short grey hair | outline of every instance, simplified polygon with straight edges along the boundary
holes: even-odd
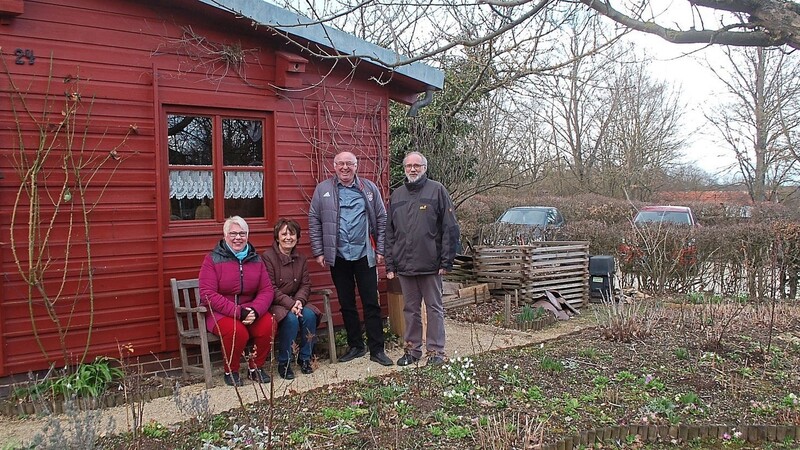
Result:
[[[235,224],[240,225],[241,229],[249,234],[249,227],[246,221],[242,217],[238,216],[232,216],[225,221],[223,227],[223,235],[227,235],[230,230],[232,225]]]
[[[340,162],[342,158],[340,158],[339,157],[345,154],[352,155],[355,161],[356,166],[358,164],[358,160],[357,156],[353,153],[349,151],[341,151],[335,155],[333,159],[335,164],[337,162],[337,158],[338,158]]]
[[[417,151],[414,151],[407,153],[403,160],[403,165],[405,165],[406,161],[407,160],[409,156],[416,155],[420,157],[422,161],[422,165],[426,166],[427,168],[428,163],[427,158],[421,153]]]

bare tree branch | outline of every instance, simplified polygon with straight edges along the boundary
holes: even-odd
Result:
[[[800,6],[792,1],[776,0],[688,0],[691,5],[709,8],[718,11],[734,13],[735,17],[742,17],[735,23],[727,24],[711,30],[700,29],[680,30],[666,27],[638,16],[627,14],[612,7],[608,1],[598,0],[579,0],[583,4],[616,22],[635,30],[659,36],[669,42],[680,44],[717,44],[752,47],[769,47],[786,45],[796,49],[800,48],[800,40],[798,36],[800,25]]]

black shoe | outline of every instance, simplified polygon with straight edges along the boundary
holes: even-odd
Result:
[[[390,366],[394,365],[393,361],[385,354],[386,353],[382,351],[370,356],[370,360],[378,363],[384,366]]]
[[[426,366],[440,366],[444,364],[445,364],[445,360],[443,357],[436,355],[429,357]]]
[[[406,366],[418,362],[420,358],[414,356],[409,353],[405,353],[402,357],[398,359],[396,364],[399,366]]]
[[[310,374],[314,372],[314,370],[310,361],[308,360],[301,360],[299,364],[300,365],[300,369],[303,374]]]
[[[224,381],[226,385],[231,386],[235,386],[240,387],[244,384],[240,378],[239,372],[235,372],[231,373],[224,373]]]
[[[285,363],[278,363],[277,367],[278,373],[280,377],[287,380],[291,380],[295,378],[293,371],[289,362]]]
[[[250,370],[248,376],[249,379],[259,383],[263,383],[265,384],[271,382],[271,378],[263,368],[260,368],[256,370]]]
[[[347,362],[357,358],[363,357],[367,352],[366,348],[360,347],[362,348],[356,347],[350,347],[347,352],[338,359],[341,362]]]

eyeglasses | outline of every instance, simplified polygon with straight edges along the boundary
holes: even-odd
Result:
[[[349,167],[353,167],[357,165],[357,161],[337,161],[333,164],[337,167],[345,167],[345,166]]]
[[[427,166],[423,164],[406,164],[404,165],[405,169],[412,169],[419,170]]]
[[[229,232],[228,235],[231,239],[238,237],[244,238],[247,237],[248,233],[249,232],[243,231],[237,232],[233,231],[235,232]]]

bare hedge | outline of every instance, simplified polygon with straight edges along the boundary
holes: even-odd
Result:
[[[681,227],[634,227],[630,220],[640,205],[590,194],[571,197],[550,197],[522,198],[506,196],[478,196],[461,205],[457,212],[465,240],[474,239],[482,228],[492,223],[509,207],[527,205],[555,206],[560,209],[568,224],[551,237],[555,239],[589,241],[591,255],[615,255],[622,282],[649,292],[660,293],[667,292],[684,293],[705,291],[727,296],[745,296],[749,298],[797,298],[798,276],[800,269],[800,212],[773,203],[746,208],[716,204],[689,204],[701,226],[693,229]],[[621,252],[624,246],[635,248],[639,254],[635,258]],[[694,255],[687,261],[686,250],[691,246]]]

